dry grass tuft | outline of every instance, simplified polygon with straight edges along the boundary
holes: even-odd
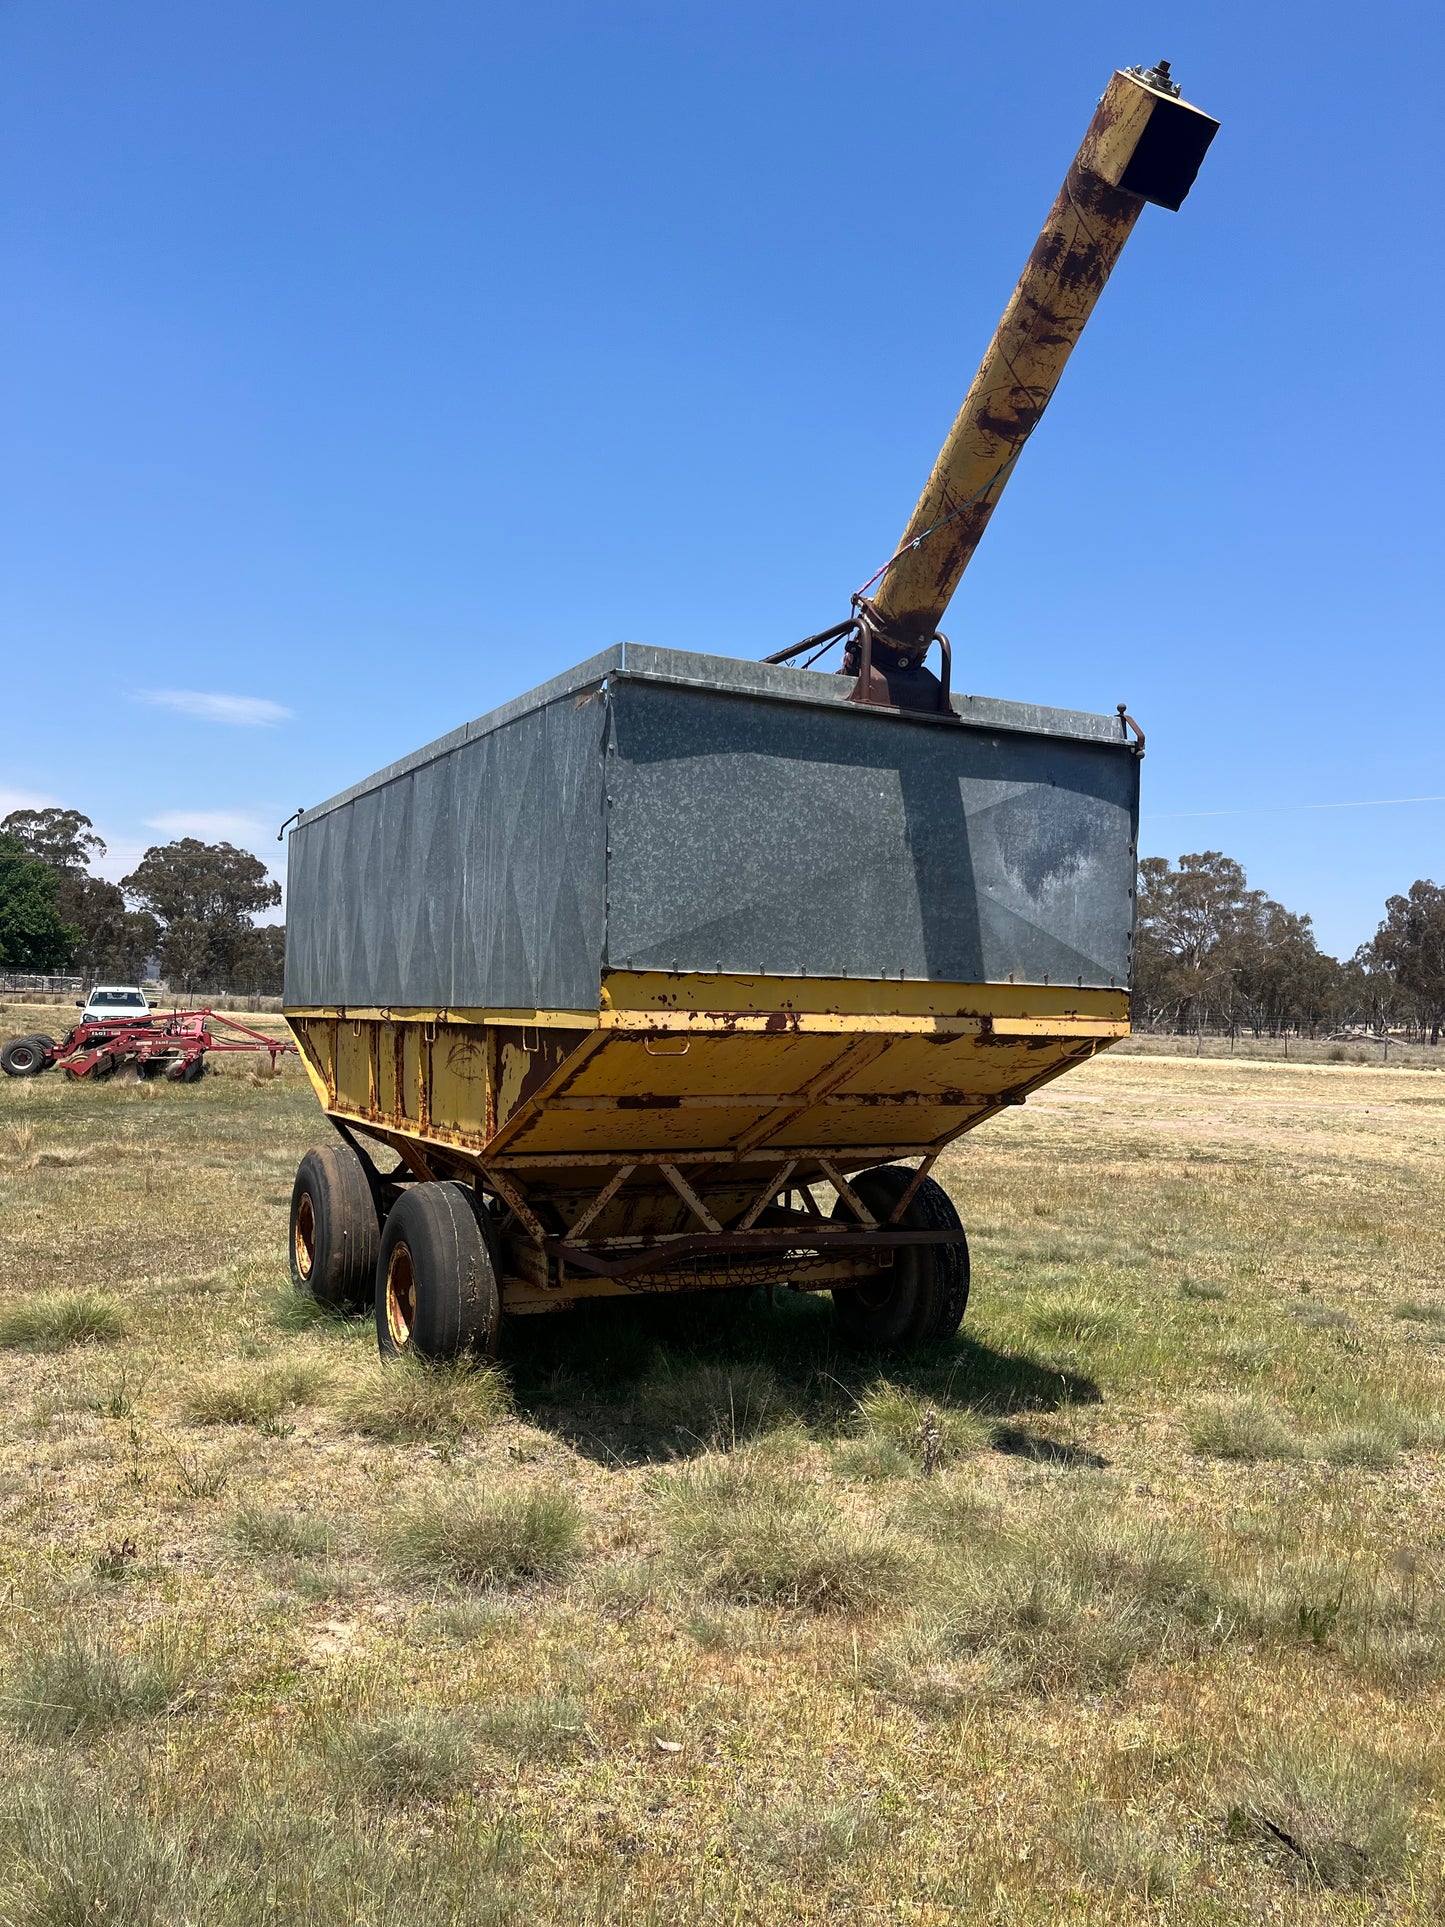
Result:
[[[1392,1309],[1393,1318],[1437,1328],[1445,1327],[1445,1304],[1431,1303],[1412,1300],[1398,1302]]]
[[[235,1368],[214,1374],[195,1385],[186,1400],[187,1415],[198,1425],[250,1425],[267,1432],[279,1431],[284,1414],[296,1406],[314,1400],[329,1378],[323,1367],[303,1362],[290,1362],[254,1368]]]
[[[128,1325],[120,1306],[110,1296],[93,1291],[40,1293],[0,1309],[0,1346],[49,1351],[84,1344],[116,1341],[126,1336]]]
[[[1214,1399],[1196,1411],[1188,1428],[1193,1449],[1205,1456],[1250,1462],[1293,1459],[1302,1456],[1306,1443],[1272,1407],[1255,1398]]]
[[[542,1695],[506,1697],[489,1703],[478,1713],[477,1726],[480,1736],[494,1749],[520,1760],[560,1759],[577,1752],[589,1739],[585,1712],[580,1702],[570,1695]]]
[[[339,1530],[330,1522],[311,1514],[242,1506],[228,1522],[230,1534],[241,1549],[255,1556],[313,1560],[332,1557],[340,1542]]]
[[[1358,1426],[1324,1434],[1317,1443],[1320,1456],[1332,1465],[1382,1470],[1395,1465],[1399,1459],[1401,1442],[1396,1433],[1382,1426]]]
[[[0,1718],[22,1737],[54,1744],[75,1739],[90,1739],[117,1726],[157,1715],[174,1707],[183,1691],[185,1667],[176,1649],[161,1644],[146,1654],[127,1654],[99,1640],[72,1633],[55,1646],[20,1650],[10,1656],[5,1685],[0,1694]]]
[[[1361,1892],[1386,1886],[1400,1877],[1407,1863],[1413,1803],[1410,1787],[1393,1763],[1377,1753],[1355,1743],[1323,1738],[1291,1740],[1265,1748],[1236,1773],[1225,1816],[1226,1838],[1261,1848],[1282,1870],[1303,1882],[1338,1890]]]
[[[1232,1625],[1232,1604],[1198,1545],[1188,1537],[1085,1505],[1061,1516],[1011,1518],[975,1512],[968,1532],[950,1545],[929,1597],[923,1625],[885,1642],[872,1665],[873,1680],[884,1690],[930,1711],[952,1711],[960,1699],[973,1695],[1013,1691],[1049,1695],[1117,1689],[1143,1658],[1186,1658]]]
[[[792,1420],[795,1409],[768,1366],[756,1363],[730,1366],[708,1362],[681,1363],[664,1356],[639,1383],[634,1400],[635,1421],[662,1430],[679,1432],[700,1443],[727,1448]]]
[[[559,1580],[573,1570],[581,1557],[583,1518],[574,1500],[561,1490],[536,1487],[492,1496],[459,1491],[437,1491],[399,1515],[383,1540],[394,1566],[412,1578],[448,1580],[481,1588],[509,1588],[531,1581]]]
[[[1085,1877],[1113,1895],[1133,1897],[1153,1905],[1166,1900],[1187,1885],[1193,1871],[1191,1857],[1158,1819],[1147,1812],[1120,1811],[1095,1800],[1087,1800],[1071,1810],[1066,1834]]]
[[[328,1733],[324,1747],[332,1783],[338,1793],[387,1802],[444,1800],[465,1786],[471,1778],[475,1742],[466,1721],[431,1707],[417,1707],[362,1721]]]
[[[784,1797],[761,1809],[745,1811],[734,1817],[732,1840],[744,1856],[759,1862],[772,1874],[811,1888],[876,1850],[886,1834],[875,1801],[856,1798],[823,1803]]]
[[[1053,1341],[1087,1346],[1111,1342],[1121,1337],[1125,1330],[1125,1322],[1117,1306],[1095,1299],[1061,1299],[1040,1305],[1029,1317],[1029,1328],[1035,1336],[1047,1342]]]
[[[891,1446],[903,1455],[910,1469],[933,1471],[987,1447],[991,1428],[973,1413],[931,1401],[921,1394],[882,1379],[857,1398],[857,1419],[866,1439],[878,1445]]]
[[[374,1370],[355,1383],[341,1405],[341,1418],[351,1429],[369,1438],[389,1442],[424,1441],[450,1443],[483,1433],[511,1414],[511,1391],[503,1374],[493,1366],[465,1361],[438,1365],[409,1359]]]
[[[814,1487],[779,1469],[753,1461],[709,1459],[658,1482],[657,1491],[680,1566],[717,1597],[738,1605],[777,1605],[817,1611],[867,1612],[904,1595],[918,1563],[895,1533],[858,1524]]]
[[[1214,1281],[1193,1277],[1183,1279],[1178,1288],[1180,1297],[1184,1299],[1203,1302],[1218,1302],[1226,1299],[1229,1294],[1223,1286]]]
[[[184,1829],[162,1830],[130,1799],[66,1773],[56,1772],[11,1783],[0,1819],[0,1919],[17,1927],[87,1927],[102,1920],[126,1927],[170,1927],[170,1923],[204,1918],[204,1882],[195,1862],[194,1846]]]

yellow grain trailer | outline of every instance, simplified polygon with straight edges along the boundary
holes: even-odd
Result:
[[[938,622],[1009,473],[1145,200],[1179,206],[1216,125],[1180,99],[1163,66],[1113,78],[896,554],[844,623],[763,664],[622,644],[301,815],[290,837],[286,1009],[309,1075],[339,1141],[305,1157],[294,1185],[290,1251],[296,1283],[333,1305],[374,1300],[383,1355],[494,1346],[503,1316],[557,1310],[586,1297],[770,1283],[831,1292],[845,1332],[879,1346],[941,1339],[958,1328],[970,1284],[966,1238],[949,1196],[928,1174],[945,1145],[1127,1032],[1141,738],[1130,721],[954,695]],[[790,666],[789,658],[843,644],[840,674]],[[923,661],[939,642],[941,675]]]

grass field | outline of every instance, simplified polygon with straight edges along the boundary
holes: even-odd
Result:
[[[962,1338],[937,1352],[880,1362],[837,1349],[825,1301],[614,1305],[517,1324],[496,1370],[382,1374],[369,1325],[309,1317],[285,1281],[285,1215],[297,1157],[327,1135],[295,1060],[274,1083],[237,1060],[193,1087],[0,1082],[0,1590],[0,1923],[612,1923],[1438,1921],[1445,1912],[1445,1456],[1445,1076],[1355,1064],[1291,1066],[1135,1055],[1101,1059],[960,1145],[940,1169],[972,1231],[976,1288]],[[38,1026],[12,1006],[0,1034]]]

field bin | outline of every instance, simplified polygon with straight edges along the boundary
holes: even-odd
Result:
[[[962,1307],[968,1273],[962,1226],[927,1171],[945,1145],[1127,1032],[1139,763],[1122,720],[958,696],[948,716],[912,713],[850,701],[851,678],[622,644],[304,813],[290,836],[285,1010],[322,1107],[363,1163],[378,1227],[317,1232],[324,1186],[293,1215],[293,1263],[331,1266],[337,1296],[370,1290],[363,1260],[385,1260],[392,1217],[465,1196],[479,1228],[430,1264],[483,1270],[471,1336],[492,1337],[501,1314],[551,1310],[587,1296],[766,1282],[833,1291],[861,1337],[935,1336]],[[392,1290],[392,1341],[446,1350],[450,1328],[423,1345],[414,1278]]]

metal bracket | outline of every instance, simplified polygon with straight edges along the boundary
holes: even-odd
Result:
[[[825,1176],[867,1230],[876,1230],[878,1226],[877,1220],[852,1187],[839,1171],[831,1160],[819,1157],[818,1162]]]
[[[657,1167],[671,1187],[711,1234],[721,1234],[722,1227],[674,1165],[666,1162],[659,1162]]]

